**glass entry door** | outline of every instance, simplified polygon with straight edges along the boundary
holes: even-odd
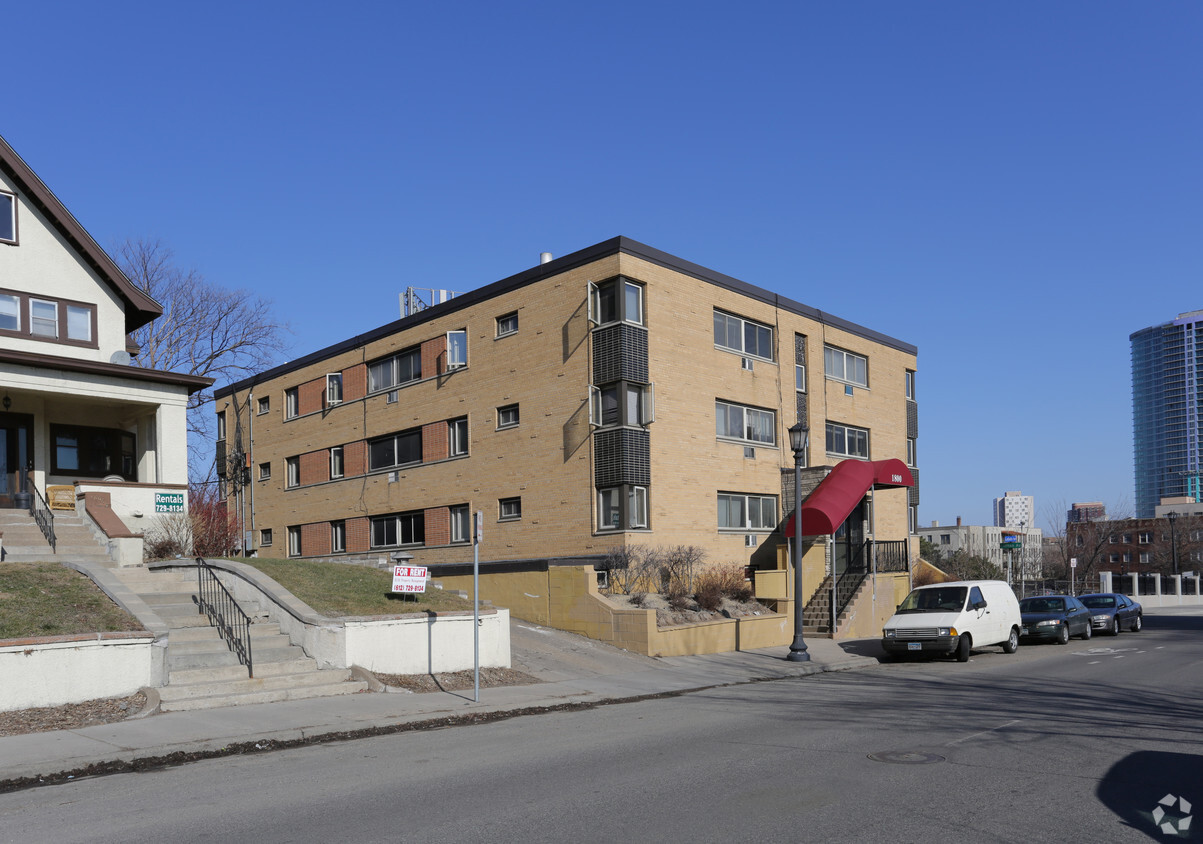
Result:
[[[861,552],[864,539],[865,501],[863,497],[847,518],[838,528],[834,536],[834,555],[835,575],[840,576],[850,571],[863,572],[865,564],[864,556]]]

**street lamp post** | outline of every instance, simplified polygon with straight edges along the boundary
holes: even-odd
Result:
[[[794,568],[794,637],[786,657],[788,661],[803,662],[810,661],[803,635],[803,619],[802,562],[801,547],[802,527],[801,504],[801,470],[802,462],[808,443],[808,428],[804,422],[800,421],[789,429],[790,442],[794,457],[794,534],[792,548],[792,561]]]
[[[1175,532],[1175,523],[1179,514],[1175,511],[1171,511],[1166,514],[1170,524],[1171,538],[1171,550],[1173,574],[1178,575],[1179,571]]]

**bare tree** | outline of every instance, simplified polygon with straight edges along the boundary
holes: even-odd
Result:
[[[287,326],[275,320],[269,302],[244,290],[231,290],[209,282],[196,270],[184,270],[175,264],[173,251],[159,240],[130,239],[116,247],[114,257],[131,281],[163,306],[163,315],[135,331],[132,338],[141,348],[136,361],[140,367],[214,378],[218,384],[229,383],[271,366],[286,348]],[[204,390],[191,395],[188,406],[190,473],[197,480],[210,477],[214,419],[208,407],[213,401],[212,391]]]
[[[1043,564],[1045,577],[1068,581],[1071,577],[1071,560],[1078,561],[1072,576],[1083,580],[1097,573],[1099,563],[1103,561],[1112,534],[1117,530],[1117,526],[1131,518],[1131,510],[1125,502],[1114,503],[1107,508],[1108,518],[1103,520],[1068,523],[1067,518],[1068,508],[1063,500],[1053,503],[1045,509],[1044,514],[1049,527],[1048,535],[1053,541],[1046,546]]]

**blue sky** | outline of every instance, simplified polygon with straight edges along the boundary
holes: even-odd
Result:
[[[227,287],[256,290],[293,327],[293,354],[304,354],[396,318],[399,293],[408,285],[466,291],[533,266],[542,250],[561,255],[622,234],[919,346],[921,521],[989,523],[991,499],[1015,488],[1035,497],[1041,527],[1050,509],[1089,499],[1130,510],[1133,499],[1129,333],[1203,306],[1203,108],[1203,4],[1115,2],[569,3],[113,3],[23,3],[5,10],[7,83],[0,131],[103,246],[132,237],[162,238],[182,264]]]

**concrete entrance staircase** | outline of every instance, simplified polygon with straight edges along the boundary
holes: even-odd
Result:
[[[803,611],[803,633],[824,634],[831,634],[831,600],[832,578],[828,574]],[[838,615],[837,623],[841,629],[849,617],[847,609],[853,606],[857,596],[866,586],[871,581],[867,578],[850,585],[840,584],[837,600],[847,608]]]
[[[106,548],[85,525],[81,516],[74,511],[54,511],[54,527],[57,547],[53,550],[31,514],[27,510],[13,509],[0,509],[0,530],[3,534],[0,544],[3,549],[3,561],[8,562],[68,561],[75,562],[91,562],[111,565],[113,561]]]
[[[248,677],[248,670],[229,649],[191,598],[198,592],[195,572],[153,571],[144,567],[115,568],[112,573],[145,602],[169,628],[167,655],[169,684],[159,689],[162,711],[180,711],[348,694],[366,690],[366,681],[352,680],[349,669],[318,669],[316,662],[290,641],[277,624],[251,614],[251,651],[255,678]]]

